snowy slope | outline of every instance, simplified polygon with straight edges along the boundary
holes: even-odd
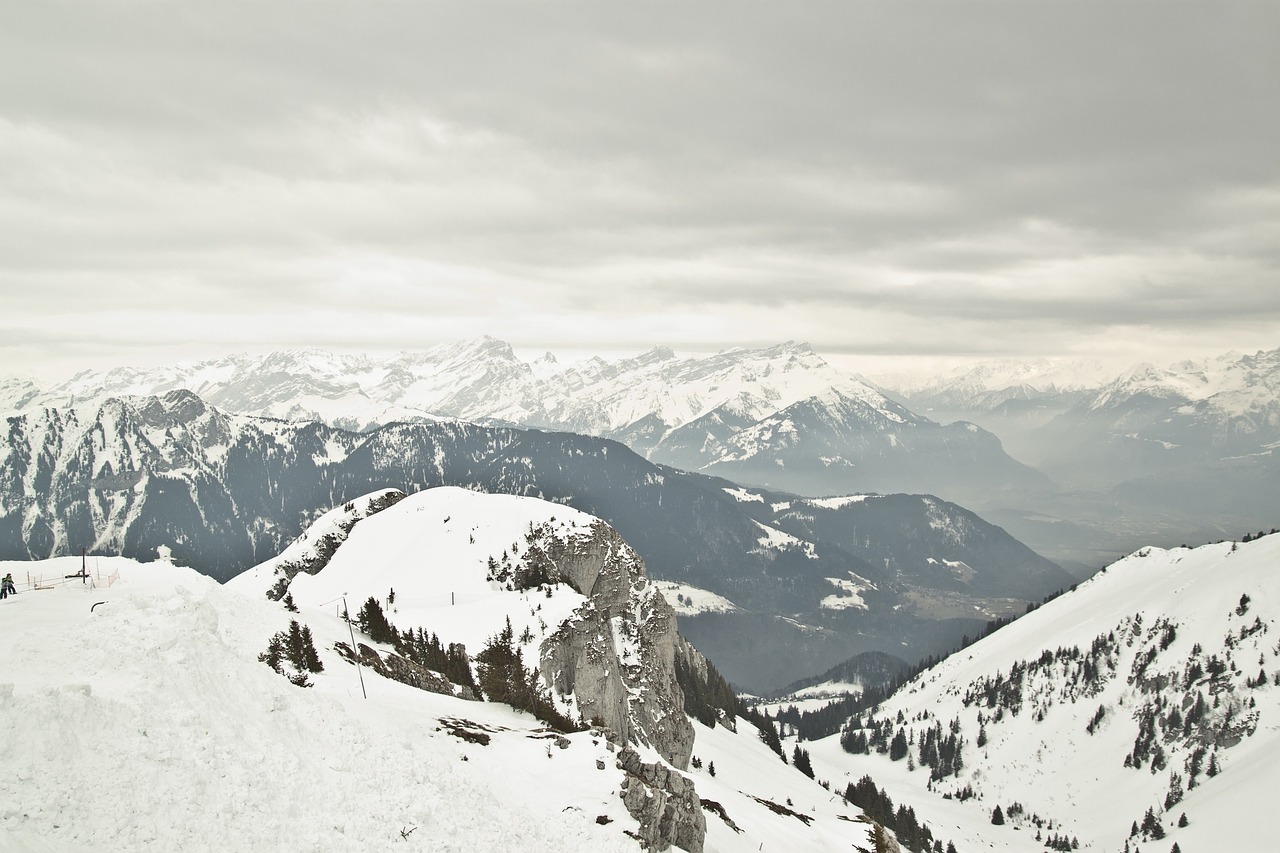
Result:
[[[1082,850],[1121,851],[1125,845],[1164,852],[1176,840],[1183,851],[1218,850],[1227,838],[1236,850],[1269,850],[1280,824],[1269,807],[1280,779],[1274,757],[1280,749],[1280,587],[1280,535],[1249,542],[1170,550],[1142,549],[1092,579],[924,673],[875,712],[891,733],[908,732],[913,763],[919,761],[920,734],[938,724],[962,740],[960,770],[930,781],[931,770],[878,754],[848,754],[835,736],[811,745],[815,766],[842,786],[868,773],[898,802],[907,802],[935,828],[953,834],[959,849],[1042,850],[1035,834],[1077,837]],[[1129,838],[1132,822],[1142,823],[1148,807],[1160,821],[1168,839]],[[1007,815],[1015,802],[1026,812],[998,827],[990,822],[996,805]],[[1212,778],[1207,771],[1211,760],[1222,771]],[[1190,825],[1174,826],[1184,811]],[[960,801],[967,787],[975,797]]]
[[[363,683],[334,647],[351,639],[330,595],[381,595],[394,586],[397,604],[387,614],[401,627],[420,623],[447,642],[477,643],[506,618],[538,630],[528,608],[552,622],[583,599],[562,585],[548,597],[496,588],[482,580],[488,564],[477,553],[519,543],[533,521],[568,529],[591,524],[591,517],[542,501],[441,489],[409,498],[358,522],[319,572],[293,579],[299,612],[293,615],[263,594],[272,573],[254,572],[226,586],[170,563],[141,564],[121,558],[91,558],[89,583],[63,577],[80,569],[79,559],[0,563],[18,582],[20,594],[0,603],[0,722],[11,735],[0,742],[0,851],[269,850],[595,851],[640,849],[626,834],[640,828],[621,800],[617,749],[596,729],[559,737],[509,707],[430,693],[363,671]],[[857,812],[775,757],[742,719],[735,731],[696,725],[695,768],[686,773],[706,805],[706,851],[777,849],[846,850],[868,842]],[[324,671],[311,674],[312,689],[296,687],[257,660],[272,634],[285,629],[294,618],[312,631]],[[489,736],[487,745],[461,739],[456,732]],[[639,747],[645,761],[662,762],[652,750]]]
[[[622,775],[609,764],[597,772],[594,760],[609,757],[602,740],[584,732],[550,760],[531,718],[499,705],[461,702],[365,674],[371,698],[363,700],[354,671],[329,649],[346,626],[321,610],[302,614],[316,633],[325,672],[314,676],[315,689],[296,688],[256,660],[271,634],[286,627],[288,613],[264,600],[249,599],[187,569],[120,560],[109,563],[121,576],[111,588],[26,591],[5,603],[0,645],[8,665],[0,687],[0,717],[11,736],[0,742],[0,850],[24,850],[40,839],[56,850],[502,850],[635,850],[615,825],[597,826],[595,816],[606,813],[626,827],[629,817],[609,789]],[[499,733],[502,761],[441,731],[440,716],[464,717]],[[78,559],[46,562],[56,572],[79,567]],[[25,573],[25,564],[2,563],[0,570]]]

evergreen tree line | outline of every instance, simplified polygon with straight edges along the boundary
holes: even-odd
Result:
[[[869,818],[894,833],[903,847],[915,853],[944,853],[944,849],[940,839],[936,839],[928,825],[919,821],[911,807],[902,804],[895,809],[892,799],[874,783],[870,776],[865,775],[856,783],[849,783],[844,793],[845,800],[861,809]],[[949,841],[945,848],[946,853],[956,853],[956,848]]]
[[[887,753],[892,762],[911,757],[911,744],[916,743],[918,747],[914,762],[930,768],[930,778],[936,782],[948,776],[958,775],[963,766],[961,754],[965,742],[959,733],[959,718],[953,719],[946,732],[938,722],[917,736],[914,732],[909,738],[903,725],[904,719],[900,713],[897,723],[889,718],[877,721],[871,716],[864,725],[858,716],[853,717],[841,735],[840,742],[843,749],[852,754]]]
[[[357,613],[356,622],[362,632],[366,634],[374,641],[393,646],[398,654],[415,663],[428,669],[442,674],[452,683],[470,688],[474,691],[478,689],[471,667],[469,657],[463,644],[450,644],[445,647],[434,633],[427,634],[423,628],[398,631],[386,616],[380,604],[374,597],[370,596]]]
[[[583,728],[561,713],[540,683],[537,671],[525,667],[520,649],[515,646],[512,627],[508,617],[504,628],[491,638],[475,659],[479,670],[479,686],[489,701],[501,702],[531,713],[538,719],[561,732],[579,731]]]
[[[323,672],[324,668],[318,656],[309,626],[300,624],[295,620],[291,620],[288,630],[277,632],[269,641],[267,650],[258,655],[258,659],[280,674],[286,677],[297,686],[307,687],[312,686],[306,674]],[[294,673],[286,672],[284,665],[286,661],[292,666]]]
[[[952,655],[1014,621],[1014,617],[1004,617],[987,621],[985,628],[973,638],[964,635],[959,646],[950,652],[926,657],[901,674],[882,683],[865,687],[862,693],[857,695],[849,694],[819,709],[801,712],[793,706],[777,711],[773,718],[780,724],[784,723],[790,726],[800,740],[817,740],[841,731],[851,716],[876,707],[891,698],[896,692],[918,676]],[[1066,592],[1060,590],[1045,597],[1046,603]]]
[[[446,647],[434,633],[427,634],[423,628],[404,630],[397,636],[396,649],[401,655],[423,667],[442,674],[452,683],[470,688],[474,691],[478,690],[464,644],[451,643]]]
[[[684,697],[684,711],[709,727],[714,727],[722,711],[729,720],[745,715],[745,708],[730,684],[720,675],[710,661],[706,661],[707,671],[705,682],[682,655],[678,653],[675,658],[675,675]]]
[[[1045,847],[1064,853],[1070,853],[1070,851],[1079,849],[1079,843],[1077,837],[1068,838],[1065,834],[1060,835],[1055,832],[1047,838],[1042,841]]]
[[[780,759],[784,763],[788,763],[781,742],[778,731],[769,717],[753,707],[745,710],[744,717],[757,727],[761,739]]]

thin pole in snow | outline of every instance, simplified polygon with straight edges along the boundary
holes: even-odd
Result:
[[[343,604],[343,608],[350,634],[354,659],[362,689],[363,696],[367,701],[367,692],[365,688],[358,658],[359,656],[349,615],[349,610],[344,594],[342,598]]]

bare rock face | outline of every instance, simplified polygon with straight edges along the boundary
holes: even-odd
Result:
[[[560,694],[574,696],[584,719],[601,721],[624,742],[649,745],[676,768],[687,769],[695,733],[683,709],[685,700],[676,680],[674,659],[679,641],[674,611],[647,577],[642,560],[609,525],[599,521],[590,528],[590,534],[565,540],[550,536],[540,544],[560,578],[589,599],[540,648],[540,669],[543,679]]]
[[[705,817],[693,782],[663,763],[644,763],[636,750],[625,748],[620,752],[617,764],[626,774],[620,794],[630,814],[640,822],[640,841],[648,849],[662,851],[673,845],[691,853],[701,853],[706,833]]]

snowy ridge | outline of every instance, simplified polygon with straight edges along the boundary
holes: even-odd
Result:
[[[1280,535],[1244,543],[1225,543],[1188,550],[1142,549],[1087,582],[930,669],[874,711],[879,732],[891,739],[902,730],[907,748],[901,760],[845,752],[837,735],[813,745],[814,764],[832,777],[854,781],[867,772],[898,802],[907,802],[933,826],[955,826],[958,849],[1042,850],[1051,836],[1077,838],[1080,850],[1166,849],[1176,840],[1185,851],[1218,849],[1217,840],[1231,838],[1235,849],[1264,850],[1270,845],[1274,827],[1259,819],[1280,778],[1272,757],[1280,747],[1280,575]],[[940,770],[923,766],[923,735],[936,727],[959,740],[959,765],[941,763]],[[1161,826],[1131,837],[1132,823],[1142,824],[1148,808]],[[874,735],[877,730],[864,719],[843,737]],[[991,825],[994,807],[1001,807],[1006,825]],[[1176,827],[1184,812],[1190,825]]]
[[[383,358],[332,354],[313,349],[288,350],[257,357],[241,355],[216,360],[151,369],[119,368],[104,372],[87,371],[41,392],[32,383],[14,379],[0,385],[0,408],[79,404],[124,395],[152,395],[183,387],[230,411],[293,420],[315,420],[364,428],[393,419],[444,416],[539,426],[553,425],[606,436],[651,416],[669,428],[677,427],[724,406],[754,420],[835,386],[847,394],[876,400],[880,395],[862,382],[831,367],[806,344],[789,343],[757,350],[732,349],[715,355],[680,357],[665,347],[613,363],[598,358],[579,365],[560,366],[550,354],[530,363],[522,362],[505,342],[486,337]]]
[[[1211,410],[1226,415],[1240,416],[1267,406],[1274,406],[1280,398],[1280,349],[1247,355],[1230,353],[1202,361],[1184,361],[1166,368],[1159,368],[1146,364],[1135,367],[1101,389],[1087,405],[1092,410],[1103,409],[1135,396],[1143,395],[1191,404],[1206,404]]]

